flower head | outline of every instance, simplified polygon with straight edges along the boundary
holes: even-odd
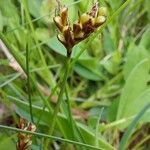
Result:
[[[58,37],[58,39],[66,48],[68,57],[70,57],[72,50],[72,49],[76,44],[85,39],[99,27],[106,21],[106,8],[104,7],[98,7],[98,2],[96,2],[93,6],[91,10],[89,12],[83,13],[81,16],[79,12],[78,15],[78,20],[73,23],[73,27],[71,27],[68,21],[68,8],[64,6],[65,7],[60,7],[58,14],[54,17],[54,21],[56,25],[60,32],[57,37]]]

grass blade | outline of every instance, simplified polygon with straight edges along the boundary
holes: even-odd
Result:
[[[95,135],[96,139],[95,137],[95,143],[96,147],[99,147],[98,137],[99,133],[98,135],[99,131],[99,123],[101,119],[104,108],[104,106],[101,110],[99,117],[98,117],[95,131]]]
[[[1,129],[10,130],[17,132],[23,132],[21,133],[31,134],[35,136],[42,137],[50,139],[64,142],[72,144],[77,145],[91,149],[96,150],[103,150],[99,148],[97,148],[96,147],[86,144],[75,141],[69,140],[70,139],[65,139],[54,136],[48,135],[41,133],[35,132],[27,131],[12,127],[4,126],[5,125],[0,125],[0,127]]]
[[[30,74],[29,61],[30,61],[29,58],[30,60],[29,56],[30,58],[29,53],[29,44],[27,44],[26,51],[26,63],[27,77],[27,87],[28,97],[30,108],[30,112],[31,120],[34,124],[32,109],[32,105],[31,94],[30,79]]]

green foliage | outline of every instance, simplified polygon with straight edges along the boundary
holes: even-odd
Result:
[[[145,92],[148,88],[147,83],[149,79],[149,73],[150,67],[148,64],[150,63],[148,59],[143,59],[145,60],[140,61],[133,69],[127,79],[124,87],[122,93],[119,104],[118,112],[117,117],[117,119],[125,118],[133,116],[137,113],[147,104],[148,104],[149,100],[145,97],[147,97],[147,95],[142,93]],[[147,121],[149,121],[149,117],[148,116]]]
[[[150,98],[150,42],[149,38],[150,32],[150,0],[145,0],[130,1],[132,0],[120,1],[115,0],[105,1],[99,0],[100,6],[106,6],[108,10],[108,15],[106,23],[96,31],[86,40],[74,46],[69,66],[68,79],[62,84],[63,75],[66,68],[67,53],[65,47],[58,41],[56,28],[53,22],[53,18],[55,15],[55,8],[58,6],[56,0],[0,0],[0,98],[0,120],[1,128],[5,129],[0,131],[0,149],[15,149],[17,138],[17,132],[22,131],[15,128],[7,127],[4,125],[13,126],[17,126],[19,117],[23,117],[31,122],[31,106],[32,104],[34,122],[37,128],[34,138],[32,146],[33,149],[42,149],[46,142],[40,138],[48,138],[49,148],[70,149],[104,149],[109,150],[118,149],[120,144],[120,150],[125,149],[140,149],[147,150],[149,137],[147,132],[149,128],[150,116],[149,106]],[[70,0],[62,0],[63,5],[67,5],[69,9],[69,22],[73,22],[77,20],[78,16],[78,10],[81,15],[92,7],[93,0]],[[58,115],[53,115],[58,97],[59,93],[63,88],[63,92],[59,99],[61,102]],[[48,134],[53,120],[56,120],[56,127],[54,124],[54,137]],[[27,82],[27,77],[31,79]],[[124,133],[122,138],[120,136]]]
[[[16,146],[13,140],[17,139],[16,138],[16,135],[14,135],[8,136],[7,132],[6,134],[0,134],[0,142],[1,140],[0,145],[0,149],[14,150],[16,149]]]

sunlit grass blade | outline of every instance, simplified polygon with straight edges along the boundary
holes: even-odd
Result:
[[[29,44],[28,42],[26,49],[26,63],[27,77],[27,86],[28,98],[30,106],[30,112],[31,120],[34,124],[33,114],[32,109],[32,105],[31,92],[30,79],[30,66],[29,65],[30,61],[29,48]]]
[[[0,128],[4,130],[4,129],[7,130],[11,130],[16,132],[20,132],[28,134],[31,134],[35,136],[43,138],[43,137],[46,138],[53,140],[55,140],[68,143],[84,147],[95,150],[103,150],[101,148],[97,148],[93,146],[86,144],[75,141],[70,140],[68,139],[64,139],[59,137],[48,135],[41,133],[28,131],[26,130],[22,130],[17,128],[5,126],[4,125],[0,125]]]
[[[102,108],[98,118],[97,121],[95,132],[95,146],[98,147],[99,147],[99,141],[98,143],[99,134],[99,130],[100,122],[104,108]]]
[[[22,73],[18,73],[16,74],[11,78],[7,80],[1,84],[0,83],[0,88],[1,88],[7,85],[18,78],[19,77],[20,77]]]

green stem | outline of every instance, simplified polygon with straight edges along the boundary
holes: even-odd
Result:
[[[33,116],[32,105],[31,94],[30,81],[30,76],[29,63],[29,47],[28,46],[30,45],[27,45],[26,52],[26,63],[27,77],[27,83],[28,97],[30,108],[30,112],[31,120],[34,124]]]
[[[68,93],[67,88],[65,88],[65,93],[67,101],[67,107],[68,111],[69,121],[70,122],[73,135],[73,138],[75,138],[74,128],[72,115],[71,108],[71,106]]]
[[[70,63],[71,59],[69,56],[67,59],[66,65],[66,69],[63,77],[62,83],[59,85],[61,86],[60,89],[60,94],[59,92],[57,103],[54,111],[52,117],[51,121],[52,123],[50,127],[49,134],[50,135],[52,135],[56,124],[57,115],[59,111],[60,105],[63,99],[63,94],[65,90],[65,86],[67,81],[68,76],[70,67]],[[45,143],[45,148],[43,149],[47,149],[49,142],[49,140],[46,140]]]
[[[70,62],[71,59],[69,58],[67,58],[67,61],[66,70],[64,74],[62,84],[61,85],[60,92],[58,96],[58,100],[53,114],[52,122],[50,132],[50,134],[53,134],[53,132],[55,125],[57,114],[59,110],[60,105],[63,98],[63,94],[65,90],[65,87],[69,72]]]

